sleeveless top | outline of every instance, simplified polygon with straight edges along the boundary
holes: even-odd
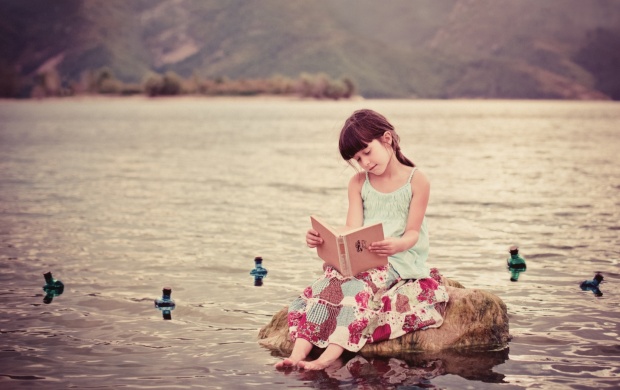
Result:
[[[361,190],[361,194],[363,202],[363,213],[364,217],[363,226],[379,222],[383,223],[384,237],[400,237],[404,234],[409,213],[409,208],[412,197],[411,180],[417,168],[413,167],[409,179],[403,186],[392,192],[388,193],[380,192],[373,188],[366,171],[366,179]],[[394,254],[388,258],[389,262],[402,279],[421,279],[430,277],[430,269],[426,266],[429,250],[429,237],[425,216],[421,225],[418,242],[411,248],[405,251]]]

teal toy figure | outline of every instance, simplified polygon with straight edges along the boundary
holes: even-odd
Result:
[[[154,300],[154,306],[162,312],[162,316],[164,320],[172,320],[171,311],[175,309],[176,305],[175,301],[171,297],[171,287],[164,287],[163,290],[162,298]]]
[[[54,279],[51,272],[46,272],[44,276],[46,283],[43,288],[46,294],[43,300],[44,303],[47,304],[51,303],[54,297],[61,295],[64,291],[64,284],[59,280]]]
[[[509,249],[510,257],[507,261],[507,265],[508,269],[511,273],[511,277],[510,280],[514,282],[518,281],[519,276],[521,272],[526,272],[526,264],[525,260],[519,253],[519,248],[516,246],[511,246]]]
[[[266,277],[268,272],[267,269],[263,268],[262,263],[263,259],[259,256],[254,259],[255,264],[255,268],[254,269],[250,271],[250,275],[254,276],[254,286],[262,286],[263,282],[262,283],[262,279]]]
[[[580,283],[580,288],[584,291],[591,291],[593,292],[595,296],[599,297],[603,295],[603,294],[599,288],[600,283],[604,280],[604,277],[599,273],[597,273],[594,278],[593,280],[586,280]]]

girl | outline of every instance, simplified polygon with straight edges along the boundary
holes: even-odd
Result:
[[[351,178],[348,188],[349,203],[346,226],[353,228],[382,221],[386,239],[371,244],[368,250],[388,257],[389,264],[346,278],[329,266],[325,266],[324,275],[307,288],[289,307],[288,319],[290,336],[295,343],[290,357],[275,364],[276,369],[297,367],[313,370],[324,369],[338,359],[345,349],[355,353],[366,344],[399,337],[411,331],[441,326],[443,313],[448,297],[445,287],[440,284],[441,278],[436,269],[430,270],[426,265],[429,245],[425,214],[429,198],[430,185],[427,177],[400,151],[398,134],[384,116],[371,110],[360,110],[353,113],[346,121],[340,133],[339,147],[342,158],[351,164],[354,159],[362,170]],[[309,229],[306,235],[306,243],[311,249],[320,245],[324,242],[315,230]],[[317,360],[304,361],[314,346],[325,349]]]

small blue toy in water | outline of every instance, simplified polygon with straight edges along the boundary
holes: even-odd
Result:
[[[54,297],[61,295],[64,291],[64,284],[59,280],[54,279],[51,272],[46,272],[44,276],[46,283],[43,287],[43,290],[47,293],[43,300],[44,303],[47,304],[51,303]]]
[[[250,270],[250,275],[254,276],[254,285],[257,286],[262,286],[263,282],[262,283],[262,279],[266,277],[268,272],[267,269],[263,268],[262,263],[263,259],[259,256],[260,257],[255,257],[254,261],[255,263],[255,267],[251,272]]]
[[[526,272],[526,263],[524,258],[519,254],[519,250],[517,246],[511,246],[509,249],[510,257],[507,261],[507,265],[508,269],[511,273],[511,277],[510,280],[514,282],[518,281],[519,276],[521,272]]]
[[[595,296],[599,297],[603,295],[599,288],[600,283],[604,280],[604,277],[599,273],[597,273],[594,278],[593,280],[586,280],[580,283],[580,288],[584,291],[591,291],[593,292]]]
[[[154,300],[154,307],[162,311],[163,319],[166,320],[171,320],[171,311],[175,309],[176,305],[175,301],[171,297],[171,287],[164,287],[163,290],[162,298]]]

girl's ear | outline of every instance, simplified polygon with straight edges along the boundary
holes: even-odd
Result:
[[[382,141],[387,144],[391,146],[393,145],[392,141],[393,139],[392,135],[390,131],[386,131],[383,135],[382,137]]]

